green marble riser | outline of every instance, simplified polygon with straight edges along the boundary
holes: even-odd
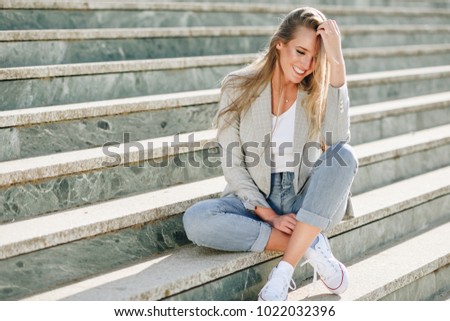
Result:
[[[0,68],[12,67],[45,65],[108,61],[142,59],[231,54],[246,53],[255,53],[263,49],[269,41],[269,36],[250,36],[230,37],[199,37],[132,39],[86,40],[56,41],[29,41],[7,42],[0,43],[2,49],[0,53]],[[393,32],[379,34],[375,32],[359,35],[342,35],[342,48],[378,47],[427,44],[435,44],[450,43],[450,34],[441,32],[431,33],[418,32],[406,34]]]
[[[330,240],[334,255],[344,263],[354,262],[364,258],[368,254],[375,251],[381,247],[389,246],[406,237],[411,233],[424,231],[448,218],[448,214],[444,208],[450,205],[450,194],[399,213],[339,235]],[[264,285],[272,268],[278,263],[279,259],[275,259],[268,262],[260,264],[217,280],[167,298],[168,301],[239,300],[256,300],[260,290]],[[294,280],[299,288],[306,279],[306,283],[311,282],[312,270],[309,265],[295,269]],[[329,294],[329,300],[334,300],[336,296]]]
[[[213,148],[167,158],[148,161],[143,161],[140,168],[138,163],[125,166],[107,167],[100,170],[23,184],[0,189],[0,223],[4,223],[21,220],[43,214],[77,207],[157,190],[183,183],[193,182],[222,175],[222,171],[218,157],[218,148]],[[112,148],[108,152],[113,153],[116,149]],[[206,158],[210,161],[200,161]],[[135,146],[130,150],[136,150]]]
[[[135,140],[139,140],[174,135],[178,133],[193,132],[212,128],[211,123],[217,109],[217,104],[208,104],[165,110],[154,111],[60,122],[56,123],[0,129],[0,161],[40,156],[55,153],[84,149],[102,145],[107,142],[118,141],[122,142],[126,132]],[[364,122],[351,123],[351,144],[355,145],[442,125],[450,123],[450,103],[447,107],[391,116]]]
[[[167,70],[123,73],[103,74],[53,78],[49,79],[39,79],[4,81],[0,82],[0,91],[4,94],[0,102],[0,111],[27,108],[113,99],[169,93],[218,88],[221,80],[226,74],[242,67],[237,64],[217,67],[189,68],[178,70]],[[355,88],[351,85],[350,94],[353,105],[358,105],[440,92],[449,90],[449,77],[376,85]]]
[[[380,119],[363,122],[355,122],[351,123],[351,144],[356,145],[391,137],[434,127],[449,124],[450,122],[450,105],[444,108],[432,109],[418,112],[402,114],[384,117]]]
[[[352,186],[352,192],[354,195],[362,193],[418,175],[426,173],[430,171],[445,167],[450,165],[450,142],[449,144],[406,155],[398,156],[396,158],[385,160],[365,166],[360,166]]]
[[[243,67],[240,65],[229,65],[225,66],[178,69],[122,73],[89,75],[68,77],[60,77],[48,79],[37,79],[0,82],[0,92],[4,94],[0,103],[0,110],[9,110],[54,105],[132,97],[206,89],[218,88],[223,77],[230,72]]]
[[[255,53],[264,48],[268,40],[267,36],[242,37],[234,36],[232,37],[191,37],[163,38],[100,40],[49,41],[2,43],[1,63],[0,67],[30,66],[45,65],[126,60],[149,59],[183,57],[217,55]],[[21,52],[14,57],[10,54],[17,51]]]
[[[382,298],[381,301],[434,301],[439,300],[440,295],[447,293],[450,289],[449,283],[450,277],[450,265],[447,265],[437,270],[432,273],[428,274],[412,283]]]
[[[169,11],[161,11],[139,10],[135,11],[121,10],[94,10],[90,11],[78,10],[0,10],[1,30],[46,29],[114,28],[168,27],[214,26],[261,25],[269,26],[278,24],[280,18],[289,12],[275,13],[215,12]],[[369,24],[410,24],[412,19],[417,24],[448,24],[448,17],[411,16],[397,15],[393,16],[375,15],[370,13],[349,15],[329,14],[324,9],[324,14],[330,19],[334,19],[342,25]]]
[[[208,104],[206,105],[198,105],[172,109],[152,111],[86,119],[43,124],[39,125],[0,129],[0,161],[32,157],[101,146],[108,142],[123,142],[125,133],[129,133],[129,137],[136,141],[153,138],[169,136],[181,133],[204,130],[212,128],[211,124],[217,109],[217,104]]]
[[[0,213],[0,223],[4,223],[26,219],[48,213],[152,191],[179,184],[197,181],[222,175],[218,150],[217,148],[172,157],[167,160],[167,166],[156,166],[146,161],[139,168],[136,163],[129,167],[110,167],[99,170],[18,185],[0,189],[0,203],[2,207]],[[386,160],[360,167],[351,190],[354,195],[362,192],[446,166],[450,165],[450,144]],[[179,166],[180,162],[184,162],[185,166]],[[154,162],[161,164],[162,159]]]
[[[72,283],[82,279],[96,276],[103,273],[126,267],[132,264],[137,264],[157,254],[189,243],[184,232],[181,214],[162,221],[158,221],[152,224],[125,229],[110,233],[30,253],[4,260],[0,260],[0,300],[15,300]]]
[[[385,57],[375,57],[356,59],[346,59],[346,70],[348,74],[368,73],[372,72],[404,69],[436,66],[447,65],[450,61],[450,50],[448,53],[440,54],[427,53],[420,55],[400,55]]]
[[[371,85],[363,87],[357,87],[349,88],[349,97],[353,106],[369,104],[374,103],[411,97],[448,91],[449,87],[450,77],[443,77],[441,78],[437,78],[422,80],[407,81],[378,85]]]

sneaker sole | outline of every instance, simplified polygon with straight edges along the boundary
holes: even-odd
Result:
[[[324,282],[322,278],[321,279],[321,280],[323,283],[332,293],[337,294],[341,294],[345,292],[347,290],[348,286],[348,276],[346,279],[345,275],[348,274],[347,270],[343,264],[341,262],[339,265],[341,269],[342,275],[341,281],[339,285],[337,287],[333,288],[329,286]]]

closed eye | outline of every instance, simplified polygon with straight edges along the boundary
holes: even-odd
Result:
[[[305,53],[305,52],[298,50],[297,49],[297,53],[301,54],[302,55],[306,54]]]

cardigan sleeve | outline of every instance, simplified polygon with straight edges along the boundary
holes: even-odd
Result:
[[[349,110],[350,104],[349,100],[347,84],[345,84],[338,88],[329,85],[328,92],[325,115],[323,120],[321,133],[327,146],[330,146],[339,142],[350,142],[350,125]]]
[[[240,115],[236,112],[229,112],[218,118],[218,125],[217,138],[220,148],[220,154],[223,172],[225,179],[232,191],[243,203],[248,210],[254,210],[256,206],[266,207],[270,208],[263,194],[256,185],[245,165],[244,154],[239,134],[240,128]],[[226,89],[221,96],[218,110],[222,110],[228,107],[231,101],[230,94],[231,89]],[[225,123],[228,123],[226,127],[221,129]]]

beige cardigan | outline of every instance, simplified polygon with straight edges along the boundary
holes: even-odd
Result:
[[[227,185],[221,196],[223,197],[233,194],[240,198],[247,210],[254,210],[256,206],[270,207],[266,200],[270,193],[271,166],[270,161],[266,161],[271,153],[267,143],[270,141],[270,133],[272,128],[271,115],[271,83],[269,82],[259,96],[247,111],[233,118],[230,125],[224,129],[218,131],[217,140],[220,145],[222,166]],[[294,190],[297,194],[305,183],[315,163],[322,153],[319,142],[319,136],[312,146],[307,146],[307,156],[303,151],[308,139],[308,125],[305,111],[302,105],[303,92],[299,92],[297,99],[295,119],[296,126],[294,132],[294,144],[293,149],[296,160],[294,168]],[[348,142],[350,138],[349,121],[349,100],[347,87],[345,83],[342,87],[336,88],[329,86],[326,110],[322,127],[322,134],[325,139],[325,143],[329,146],[342,141]],[[222,93],[219,105],[219,110],[229,107],[234,91],[229,89]],[[232,73],[229,75],[241,75],[246,73],[245,68]],[[347,208],[346,216],[351,216],[351,204]],[[225,120],[222,116],[218,121],[219,128]],[[258,160],[257,155],[263,156]],[[303,157],[306,161],[299,161]],[[230,117],[226,117],[229,122]]]

